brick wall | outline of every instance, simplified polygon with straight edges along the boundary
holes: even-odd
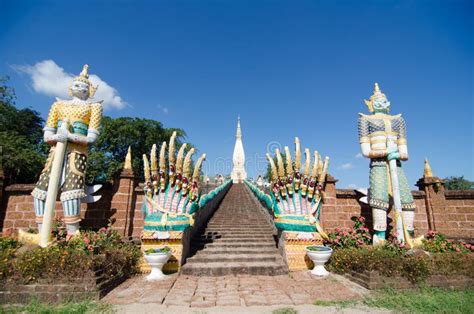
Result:
[[[474,190],[452,191],[445,191],[438,178],[421,178],[417,184],[420,190],[412,192],[417,206],[415,220],[415,227],[418,234],[423,234],[432,229],[443,233],[450,237],[470,240],[474,239]],[[125,237],[139,237],[143,224],[141,209],[143,189],[138,183],[132,171],[124,170],[116,178],[112,184],[106,185],[98,192],[102,197],[100,201],[90,204],[82,204],[81,214],[84,220],[80,223],[84,227],[99,228],[107,225],[111,218],[114,226]],[[363,216],[371,226],[371,211],[369,206],[359,201],[363,195],[353,190],[341,189],[336,188],[337,181],[329,175],[325,191],[325,202],[322,209],[321,220],[322,225],[328,232],[338,227],[347,229],[352,227],[351,216]],[[11,185],[4,188],[0,202],[0,232],[6,232],[20,228],[36,228],[35,217],[33,209],[33,199],[30,195],[34,185]],[[56,205],[56,217],[61,219],[63,214],[59,200]],[[389,211],[389,223],[393,217],[393,213]]]

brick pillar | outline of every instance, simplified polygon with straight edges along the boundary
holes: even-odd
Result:
[[[116,184],[115,193],[112,197],[111,203],[111,207],[115,212],[112,217],[115,218],[114,226],[122,236],[127,238],[131,236],[133,231],[133,220],[135,215],[136,197],[135,189],[136,185],[136,179],[133,170],[129,169],[123,169],[117,178]]]
[[[332,176],[329,173],[326,178],[326,182],[323,194],[323,204],[321,210],[321,214],[320,218],[323,229],[333,230],[335,228],[340,226],[340,221],[338,221],[338,214],[336,204],[336,184],[337,180]]]
[[[429,177],[424,176],[417,181],[416,186],[418,186],[419,190],[425,192],[425,203],[428,226],[429,230],[436,230],[436,224],[437,222],[435,218],[435,213],[441,213],[445,210],[446,206],[445,190],[443,183],[441,179],[433,176]]]

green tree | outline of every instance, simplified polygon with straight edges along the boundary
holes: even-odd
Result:
[[[474,182],[468,180],[464,178],[464,176],[457,177],[453,176],[451,176],[444,179],[444,185],[446,190],[465,190],[474,189]]]
[[[102,120],[102,124],[101,133],[96,143],[91,147],[88,159],[87,181],[88,183],[109,181],[123,166],[124,161],[129,145],[132,151],[132,166],[136,175],[143,179],[143,165],[142,154],[149,154],[153,143],[159,147],[163,141],[169,141],[173,131],[177,132],[176,146],[178,150],[185,135],[184,131],[180,129],[164,128],[160,122],[154,120],[128,117],[122,117],[114,119],[110,117],[104,116]]]
[[[42,129],[43,121],[38,112],[28,108],[22,109],[17,109],[15,105],[16,96],[13,88],[6,85],[9,77],[0,77],[0,164],[3,168],[8,183],[30,183],[35,181],[42,169],[46,154],[47,148],[42,141]]]

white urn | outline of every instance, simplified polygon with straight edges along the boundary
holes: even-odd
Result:
[[[150,266],[151,268],[151,272],[146,278],[147,281],[150,281],[161,280],[167,277],[166,276],[162,271],[164,264],[166,264],[169,259],[171,255],[171,251],[167,251],[169,252],[146,253],[145,252],[144,257],[147,262]]]
[[[313,271],[312,269],[310,274],[320,277],[325,277],[329,275],[329,272],[325,269],[324,265],[330,258],[333,252],[333,251],[330,247],[322,246],[307,246],[306,251],[309,258],[313,261],[314,265]]]

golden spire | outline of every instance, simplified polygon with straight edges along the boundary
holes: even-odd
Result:
[[[153,175],[157,175],[158,173],[158,166],[156,152],[157,148],[156,144],[153,144],[150,155],[151,161],[151,171]]]
[[[429,162],[427,158],[425,158],[424,167],[424,176],[425,178],[429,177],[433,177],[434,176]]]
[[[387,99],[385,95],[385,94],[382,93],[379,87],[378,83],[375,83],[373,94],[371,96],[369,100],[364,100],[365,104],[367,105],[368,109],[370,112],[374,112],[373,103],[376,98],[381,97]]]
[[[304,176],[307,177],[309,176],[310,170],[311,159],[310,150],[307,148],[305,148],[305,163],[304,172]]]
[[[198,182],[199,182],[199,178],[202,165],[202,163],[205,159],[206,158],[206,154],[203,154],[198,160],[196,163],[194,170],[193,177],[193,181]]]
[[[298,173],[301,169],[301,149],[300,142],[298,137],[295,137],[295,171],[298,171]]]
[[[184,153],[187,145],[185,142],[180,148],[178,152],[176,166],[176,172],[178,173],[182,173],[183,165]]]
[[[166,150],[166,145],[167,147],[166,141],[164,141],[161,147],[160,153],[160,157],[159,164],[160,162],[159,168],[160,166],[160,171],[166,172],[166,156],[165,158]]]
[[[272,157],[267,152],[266,156],[270,164],[271,168],[271,177],[272,181],[277,181],[278,179],[278,174],[276,166]]]
[[[195,149],[193,148],[191,148],[186,155],[184,160],[183,169],[183,176],[187,178],[189,178],[191,174],[191,158],[195,151]]]
[[[311,177],[316,178],[318,173],[318,169],[320,160],[318,151],[314,151],[314,161],[312,170]]]
[[[286,175],[289,176],[293,176],[293,164],[290,151],[288,146],[286,146],[284,147],[286,158]]]
[[[172,135],[169,142],[169,162],[170,166],[173,165],[175,165],[175,141],[177,133],[176,131],[173,131]]]
[[[146,154],[143,154],[144,171],[145,181],[146,182],[150,182],[151,180],[150,170],[150,166]]]
[[[279,177],[281,178],[285,176],[284,169],[284,165],[281,154],[278,148],[275,150],[276,158],[277,156],[278,173]]]
[[[127,154],[126,156],[124,165],[123,169],[126,170],[132,170],[132,160],[131,149],[131,145],[130,147],[129,145]]]

